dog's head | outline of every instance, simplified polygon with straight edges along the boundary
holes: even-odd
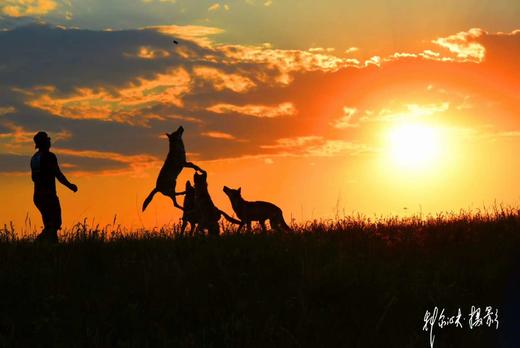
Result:
[[[187,179],[185,186],[185,190],[187,194],[188,194],[194,191],[194,187],[192,186],[190,181],[188,180]]]
[[[206,173],[198,174],[197,171],[194,175],[194,183],[195,187],[203,187],[207,185],[207,175]]]
[[[230,199],[231,200],[241,198],[241,188],[236,189],[232,189],[224,185],[223,190]]]
[[[171,133],[166,133],[167,136],[169,140],[170,144],[175,143],[179,141],[182,141],[182,135],[184,131],[184,128],[181,126],[179,126],[177,130]]]

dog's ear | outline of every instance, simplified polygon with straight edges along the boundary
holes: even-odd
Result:
[[[169,138],[172,136],[168,133],[165,133],[165,135]]]
[[[241,193],[241,187],[239,187],[237,191],[239,192],[237,193]]]
[[[187,188],[192,188],[191,182],[188,180],[187,180],[185,185],[186,185]]]

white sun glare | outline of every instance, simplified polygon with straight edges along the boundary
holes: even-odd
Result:
[[[402,168],[407,169],[425,169],[436,165],[438,161],[441,146],[439,129],[435,127],[419,124],[401,124],[391,129],[389,133],[389,152],[393,163]]]

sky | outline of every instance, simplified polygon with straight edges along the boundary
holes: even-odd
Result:
[[[0,187],[0,224],[13,222],[18,229],[40,228],[42,220],[33,204],[29,160],[34,151],[33,136],[39,129],[49,132],[63,173],[80,188],[76,194],[62,186],[58,188],[66,228],[84,219],[102,226],[116,221],[128,227],[152,228],[179,221],[180,213],[166,196],[157,195],[144,214],[139,207],[152,188],[169,146],[165,134],[183,126],[188,159],[208,171],[209,190],[217,206],[231,214],[233,210],[221,187],[241,187],[244,199],[270,201],[281,207],[287,221],[303,222],[314,219],[329,219],[356,214],[375,216],[446,213],[520,204],[519,174],[520,124],[520,2],[505,0],[486,1],[380,0],[365,1],[249,0],[224,1],[144,0],[5,0],[0,3]],[[186,180],[193,180],[193,169],[184,169],[177,183],[177,191],[183,190]]]

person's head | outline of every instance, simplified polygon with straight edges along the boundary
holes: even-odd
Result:
[[[47,133],[43,131],[40,131],[34,135],[33,139],[35,144],[35,148],[37,148],[41,150],[49,150],[51,146],[51,139],[47,134]]]

